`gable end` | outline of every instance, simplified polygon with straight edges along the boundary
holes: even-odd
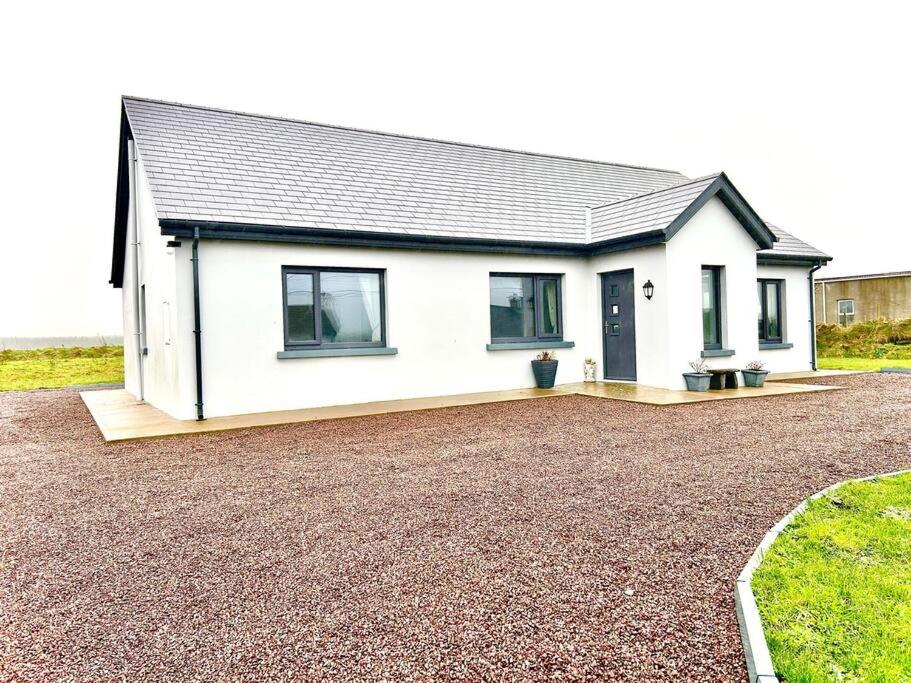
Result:
[[[665,239],[670,240],[712,197],[718,197],[727,208],[756,242],[760,249],[771,249],[777,238],[729,180],[725,174],[721,173],[683,212],[677,216],[665,230]]]

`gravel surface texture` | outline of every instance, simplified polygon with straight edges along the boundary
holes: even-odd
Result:
[[[873,374],[816,380],[849,388],[844,391],[664,407],[570,396],[109,445],[102,441],[77,393],[66,391],[0,393],[0,679],[310,680],[549,679],[746,681],[732,592],[735,577],[768,528],[807,495],[847,477],[911,467],[911,376]]]

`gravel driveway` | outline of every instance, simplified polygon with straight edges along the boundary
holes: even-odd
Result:
[[[911,467],[911,376],[864,375],[816,380],[848,387],[845,391],[665,407],[570,396],[110,445],[102,442],[76,392],[0,393],[0,679],[353,679],[503,679],[746,680],[733,601],[733,579],[768,527],[808,494],[845,477]]]

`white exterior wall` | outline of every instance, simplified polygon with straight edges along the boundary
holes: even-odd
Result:
[[[794,344],[791,349],[759,350],[759,359],[766,363],[766,368],[773,372],[811,370],[810,308],[812,304],[808,280],[809,266],[758,265],[758,277],[785,280],[782,296],[783,342]]]
[[[722,292],[723,344],[737,355],[708,360],[715,367],[743,367],[748,360],[763,359],[772,371],[809,369],[809,301],[805,266],[757,266],[755,243],[719,200],[713,198],[666,244],[585,258],[512,255],[204,240],[199,245],[204,404],[206,417],[258,412],[533,387],[530,362],[537,350],[490,351],[489,274],[493,272],[562,273],[564,340],[576,342],[574,348],[556,350],[560,362],[557,383],[581,382],[585,356],[598,360],[598,377],[604,377],[600,273],[633,268],[636,312],[637,382],[655,387],[681,388],[688,361],[700,356],[703,347],[701,316],[701,266],[723,266]],[[275,355],[284,349],[281,266],[369,267],[385,270],[387,344],[398,349],[398,355],[279,359]],[[145,358],[145,399],[176,418],[195,419],[195,368],[191,240],[185,239],[181,248],[168,249],[160,232],[145,177],[139,173],[140,281],[146,285],[148,354]],[[756,277],[784,278],[784,334],[792,349],[759,351],[756,330]],[[124,279],[124,323],[127,389],[138,396],[138,377],[132,323],[132,250],[129,238]],[[641,289],[647,279],[654,283],[655,297],[647,301]]]
[[[167,248],[168,238],[161,235],[156,212],[147,179],[141,161],[134,167],[139,169],[135,180],[133,197],[129,209],[123,288],[124,344],[125,360],[125,389],[138,398],[142,397],[150,403],[171,414],[180,414],[186,401],[180,390],[181,378],[188,373],[181,372],[179,344],[187,345],[187,339],[181,340],[178,331],[177,317],[180,306],[177,295],[175,272],[178,249]],[[138,340],[134,320],[136,284],[145,286],[145,329],[144,340],[148,353],[142,357],[142,383],[140,383],[140,364],[137,351]],[[136,226],[139,234],[139,264],[137,281],[133,245]],[[189,301],[192,306],[192,287],[190,291]],[[193,366],[188,368],[192,380]],[[134,214],[139,220],[134,222]]]
[[[123,342],[124,350],[124,381],[125,389],[134,396],[139,397],[141,393],[139,373],[137,323],[135,318],[136,308],[135,300],[137,283],[136,258],[134,248],[137,233],[135,204],[132,199],[135,181],[134,173],[135,165],[129,160],[129,174],[130,198],[128,206],[123,279],[121,292],[122,296]],[[128,156],[132,158],[134,148],[130,142]]]
[[[558,383],[582,381],[584,356],[599,357],[600,351],[586,330],[592,319],[590,311],[599,305],[592,288],[585,258],[570,258],[278,244],[207,240],[200,243],[200,285],[203,339],[203,373],[206,417],[211,416],[489,391],[535,386],[530,364],[538,350],[490,351],[489,274],[493,272],[562,273],[564,340],[576,342],[575,348],[558,349]],[[278,359],[275,354],[284,349],[281,266],[385,268],[387,344],[398,349],[398,355]],[[184,339],[191,332],[182,320]]]
[[[721,287],[722,347],[737,352],[732,357],[708,358],[709,366],[719,368],[742,368],[749,361],[758,358],[758,342],[756,318],[757,284],[757,244],[718,198],[713,198],[702,207],[667,244],[668,279],[672,284],[668,292],[668,328],[670,373],[662,387],[685,388],[682,372],[689,372],[688,362],[700,357],[703,350],[701,270],[703,266],[722,266]]]

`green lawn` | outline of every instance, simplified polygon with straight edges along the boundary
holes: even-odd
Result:
[[[113,347],[57,348],[30,350],[12,350],[0,351],[0,390],[25,390],[87,384],[118,383],[123,382],[123,348],[119,346]]]
[[[777,673],[791,683],[810,681],[890,682],[911,681],[911,474],[870,481],[848,483],[831,494],[810,503],[808,509],[776,540],[751,581]]]
[[[819,357],[817,366],[821,369],[858,370],[878,371],[883,367],[894,367],[911,368],[911,360],[905,359],[895,359],[844,357]]]

